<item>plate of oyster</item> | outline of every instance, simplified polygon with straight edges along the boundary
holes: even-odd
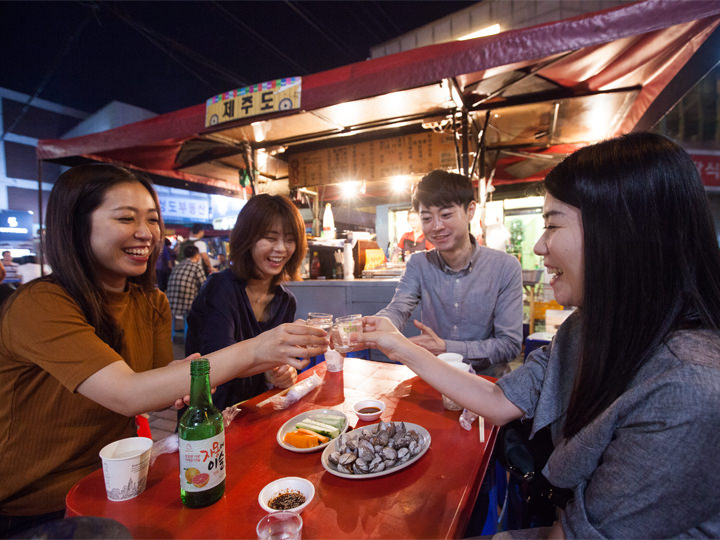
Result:
[[[356,429],[342,434],[328,444],[323,451],[321,458],[322,465],[329,473],[343,478],[356,479],[373,478],[390,474],[410,466],[423,456],[430,446],[431,440],[429,432],[421,426],[408,422],[396,421],[392,422],[381,422]]]

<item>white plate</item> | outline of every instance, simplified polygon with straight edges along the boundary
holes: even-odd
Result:
[[[427,451],[430,447],[431,439],[430,433],[424,428],[416,424],[408,422],[404,422],[406,429],[416,431],[420,437],[422,447],[419,453],[407,461],[397,465],[390,469],[379,472],[363,474],[353,474],[343,473],[336,470],[331,466],[328,460],[330,454],[334,451],[337,441],[336,439],[330,441],[323,452],[321,459],[322,466],[330,473],[343,478],[352,479],[365,479],[374,478],[394,473],[411,465],[421,458]],[[369,429],[374,429],[377,424],[374,424],[353,430],[350,435],[358,434]]]
[[[317,451],[324,448],[334,441],[332,439],[327,443],[309,448],[298,448],[288,444],[283,441],[283,437],[287,432],[294,431],[297,423],[309,417],[320,414],[324,414],[337,416],[342,418],[346,421],[340,432],[341,434],[346,432],[348,428],[348,418],[343,412],[332,409],[316,409],[304,412],[292,418],[283,424],[278,431],[276,437],[277,443],[282,447],[288,450],[299,453],[309,453]]]

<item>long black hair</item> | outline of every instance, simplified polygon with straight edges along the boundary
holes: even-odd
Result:
[[[649,133],[633,133],[586,147],[572,154],[549,173],[545,180],[545,188],[555,198],[580,209],[584,231],[584,301],[580,311],[582,320],[581,357],[564,429],[565,436],[574,435],[619,397],[642,365],[671,332],[684,327],[720,329],[720,251],[707,198],[696,167],[687,153],[679,146],[665,137]]]
[[[90,242],[92,213],[101,205],[108,189],[123,183],[140,183],[152,196],[158,211],[162,239],[163,228],[158,199],[150,181],[142,175],[125,168],[107,164],[87,164],[74,167],[64,172],[57,180],[48,199],[47,212],[46,253],[53,272],[49,279],[60,284],[79,305],[88,321],[95,329],[95,334],[120,353],[122,343],[122,331],[106,308],[106,293],[95,272],[95,259]],[[135,282],[148,294],[155,286],[155,264],[162,244],[158,242],[142,275],[129,277],[128,281]]]

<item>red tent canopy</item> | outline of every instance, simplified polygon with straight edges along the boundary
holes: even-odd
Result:
[[[237,177],[243,142],[254,148],[301,145],[343,136],[347,144],[355,134],[386,133],[401,126],[418,128],[428,116],[453,116],[464,110],[472,129],[463,134],[480,134],[468,146],[483,156],[479,168],[494,170],[495,184],[539,179],[546,170],[574,148],[594,140],[652,126],[700,78],[720,60],[720,32],[714,32],[720,21],[720,2],[713,0],[645,0],[617,8],[482,38],[437,44],[302,77],[302,110],[274,113],[205,128],[205,104],[198,105],[107,131],[65,140],[40,140],[37,149],[38,159],[70,164],[88,160],[122,163],[161,176],[171,185],[200,184],[221,190],[238,191]],[[348,115],[348,104],[353,105],[353,115]]]

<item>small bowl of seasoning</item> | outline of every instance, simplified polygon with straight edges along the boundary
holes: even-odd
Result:
[[[353,406],[353,410],[361,421],[373,421],[379,418],[385,409],[386,407],[385,403],[379,400],[371,399],[357,401]]]
[[[313,499],[315,492],[314,485],[309,481],[303,478],[297,477],[285,477],[276,480],[266,485],[260,492],[258,496],[258,501],[260,505],[266,512],[270,513],[282,511],[291,511],[300,514],[304,509]]]

